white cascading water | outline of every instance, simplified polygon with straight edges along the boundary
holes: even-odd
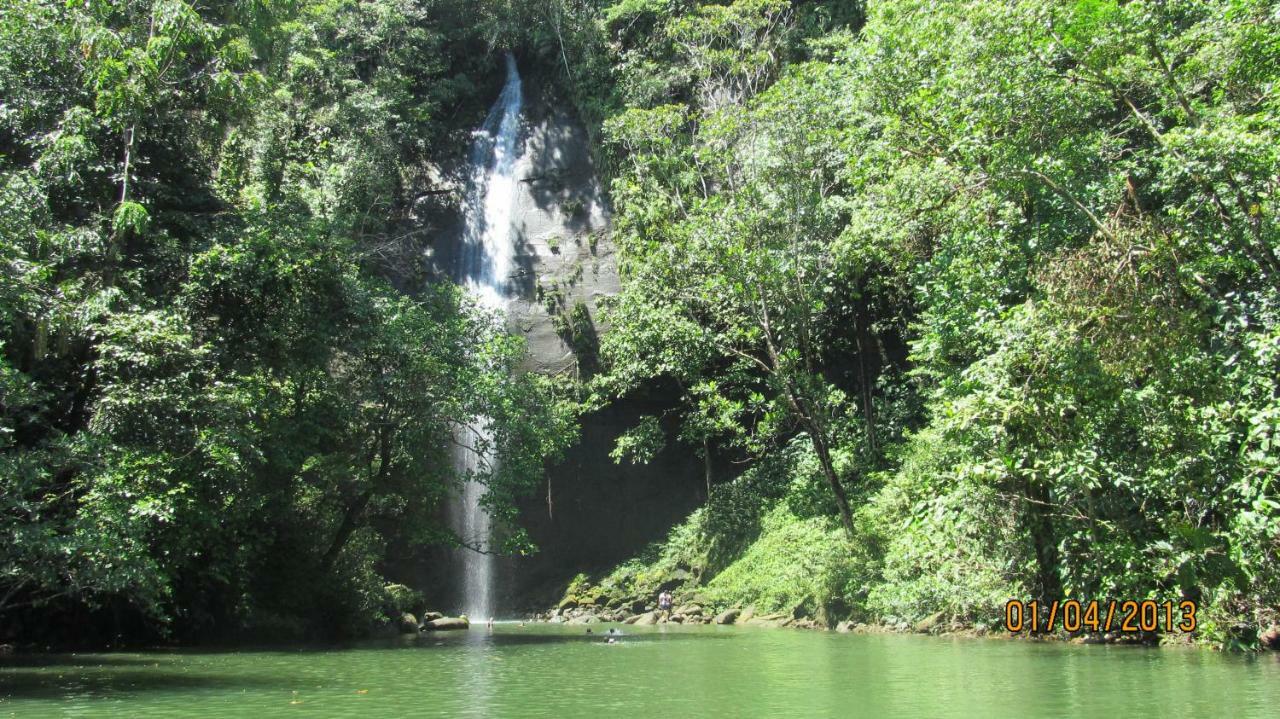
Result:
[[[470,155],[470,180],[463,210],[465,227],[454,277],[478,297],[483,306],[500,313],[505,311],[510,294],[509,280],[515,253],[515,217],[518,183],[520,116],[523,102],[521,81],[513,55],[506,54],[506,83],[482,126],[474,132]],[[459,553],[464,612],[475,621],[483,621],[492,615],[493,555],[464,548]],[[468,480],[452,511],[453,528],[470,548],[488,550],[491,544],[490,517],[480,502],[486,487],[480,482]],[[497,460],[488,449],[483,455],[475,449],[486,447],[490,440],[488,423],[481,418],[476,427],[459,430],[455,461],[458,471],[472,473]]]

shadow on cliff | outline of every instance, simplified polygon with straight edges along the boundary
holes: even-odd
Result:
[[[558,213],[565,230],[576,235],[586,234],[602,228],[593,224],[596,214],[594,208],[606,213],[606,202],[591,159],[587,134],[573,119],[559,111],[551,111],[545,117],[533,120],[530,124],[529,150],[533,159],[526,175],[521,181],[526,184],[537,208],[544,213]]]

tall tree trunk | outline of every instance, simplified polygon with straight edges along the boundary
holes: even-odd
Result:
[[[1028,479],[1026,486],[1027,524],[1037,564],[1035,595],[1043,604],[1062,598],[1062,587],[1059,572],[1060,557],[1051,512],[1051,506],[1048,488],[1044,483]]]
[[[136,129],[136,125],[126,129],[124,136],[124,152],[122,164],[122,174],[121,181],[120,198],[119,202],[122,204],[128,200],[129,192],[129,179],[131,168],[132,154]]]
[[[708,504],[710,500],[712,481],[713,476],[711,454],[709,446],[709,440],[704,436],[702,440],[704,459],[704,474],[706,495],[705,498]]]
[[[819,424],[811,419],[806,422],[814,449],[825,477],[834,495],[844,529],[848,538],[852,540],[855,534],[851,511],[847,494],[844,489],[836,472],[825,435]]]
[[[375,475],[370,468],[367,487],[347,508],[337,531],[321,561],[321,569],[323,573],[329,573],[350,537],[359,526],[364,512],[377,488],[383,485],[390,472],[393,432],[389,425],[386,407],[377,426],[377,451],[378,469]],[[372,456],[369,462],[372,466]]]
[[[764,286],[760,284],[760,321],[772,371],[784,384],[786,401],[796,417],[807,430],[821,467],[835,498],[847,538],[852,541],[855,534],[848,498],[840,481],[831,457],[827,435],[820,417],[804,398],[794,376],[789,376],[784,368],[773,336],[772,327]]]
[[[861,296],[855,318],[855,332],[858,356],[860,389],[866,436],[870,453],[874,455],[877,447],[877,440],[875,428],[872,381],[879,371],[880,360],[875,341],[871,338],[870,325],[870,315],[865,297],[865,282],[858,288]],[[874,371],[868,372],[868,354],[874,361]]]
[[[360,495],[347,509],[336,533],[322,559],[320,568],[322,573],[326,574],[330,572],[345,545],[360,523],[360,518],[372,497],[374,489],[370,488]]]

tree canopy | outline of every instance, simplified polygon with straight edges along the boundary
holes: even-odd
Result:
[[[1277,109],[1277,13],[1269,2],[869,2],[863,11],[838,16],[825,3],[737,2],[616,2],[599,13],[597,44],[579,54],[609,80],[584,87],[578,105],[598,116],[626,279],[602,343],[601,397],[623,396],[655,377],[672,378],[683,390],[680,443],[755,458],[804,455],[779,475],[779,494],[817,491],[823,515],[838,517],[850,542],[848,584],[828,598],[859,616],[925,617],[937,611],[984,622],[1009,597],[1185,597],[1209,605],[1208,634],[1230,644],[1275,619],[1280,529],[1270,436],[1275,428]],[[642,424],[619,450],[655,452],[661,441]]]

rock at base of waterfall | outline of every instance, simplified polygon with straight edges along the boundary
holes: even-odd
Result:
[[[714,623],[721,625],[729,625],[734,623],[737,619],[740,613],[740,610],[735,608],[730,608],[717,615],[714,619]]]
[[[400,616],[397,623],[397,627],[400,632],[407,634],[419,632],[419,625],[418,620],[413,614],[405,612]]]
[[[462,617],[443,617],[425,622],[423,625],[423,631],[438,631],[468,629],[470,624],[469,620],[464,616]]]
[[[444,618],[445,616],[442,612],[428,611],[423,614],[421,618],[422,622],[427,622],[438,619]]]

